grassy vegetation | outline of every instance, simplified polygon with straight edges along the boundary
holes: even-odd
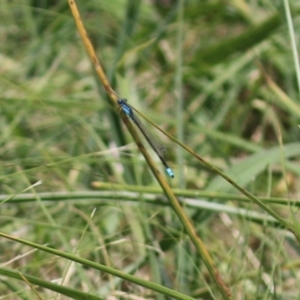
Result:
[[[215,284],[208,266],[214,266],[234,299],[299,299],[299,193],[300,159],[299,127],[300,107],[299,96],[300,80],[297,53],[300,5],[296,1],[269,1],[138,1],[105,0],[99,1],[77,1],[82,20],[114,90],[156,124],[194,152],[190,153],[144,120],[144,124],[166,147],[166,159],[176,174],[174,179],[165,178],[182,206],[213,261],[201,256],[184,223],[170,204],[168,191],[162,191],[160,179],[153,175],[150,168],[109,99],[84,48],[67,1],[14,1],[2,0],[0,14],[0,89],[0,111],[1,137],[0,142],[1,214],[0,247],[1,251],[0,282],[0,299],[50,299],[54,298],[67,299],[154,299],[226,299],[219,286]],[[240,191],[211,168],[210,163],[241,187]],[[269,209],[259,206],[243,189],[260,198]],[[158,169],[165,176],[162,164],[153,151],[149,150]]]

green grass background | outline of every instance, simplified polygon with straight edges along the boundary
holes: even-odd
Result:
[[[165,200],[163,193],[117,114],[107,100],[104,89],[96,76],[80,39],[67,1],[15,1],[1,0],[0,21],[0,175],[1,181],[0,232],[62,251],[67,257],[2,237],[0,241],[0,291],[1,299],[109,299],[163,299],[193,297],[199,299],[221,299],[220,294],[178,219]],[[260,197],[283,218],[297,226],[299,218],[298,210],[300,163],[299,123],[300,111],[297,51],[300,4],[296,1],[267,1],[173,1],[77,0],[85,27],[114,89],[138,110],[252,193]],[[236,191],[232,186],[145,122],[151,131],[166,146],[166,159],[175,172],[175,179],[169,180],[213,258],[214,262],[235,299],[299,299],[299,243],[271,217]],[[100,264],[133,276],[126,279],[100,268]],[[175,295],[159,290],[159,285],[182,294]],[[138,279],[145,279],[151,285],[145,288]],[[75,264],[76,258],[89,260],[96,264],[80,261]],[[162,172],[161,162],[152,154]],[[32,276],[30,283],[22,276]]]

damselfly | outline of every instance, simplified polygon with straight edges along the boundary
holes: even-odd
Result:
[[[118,103],[123,111],[132,121],[139,129],[149,144],[155,152],[161,161],[164,166],[167,173],[170,177],[174,178],[174,173],[173,171],[168,165],[164,158],[164,154],[165,148],[156,141],[148,131],[138,117],[134,112],[132,107],[128,104],[126,99],[120,99],[119,98]]]

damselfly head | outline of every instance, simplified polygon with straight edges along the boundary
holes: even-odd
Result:
[[[117,101],[119,105],[122,105],[127,103],[127,99],[123,98],[122,99],[118,99]]]

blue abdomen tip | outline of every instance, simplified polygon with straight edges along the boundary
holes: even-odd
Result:
[[[170,168],[166,168],[166,171],[168,175],[172,178],[174,178],[174,173],[172,169]]]

